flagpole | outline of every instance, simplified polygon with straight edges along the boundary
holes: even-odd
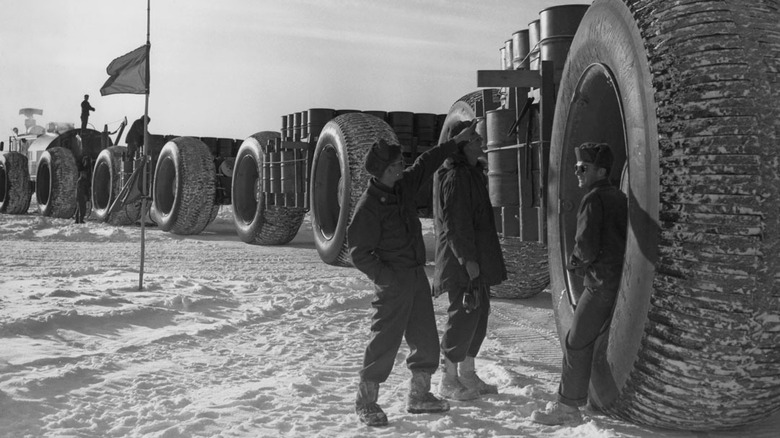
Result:
[[[142,164],[143,168],[141,182],[142,180],[141,197],[141,248],[139,276],[139,290],[143,290],[144,286],[143,284],[145,253],[145,226],[148,204],[149,193],[148,192],[148,178],[149,170],[148,149],[149,142],[148,123],[149,96],[150,88],[150,0],[147,0],[147,38],[146,43],[147,47],[146,54],[146,81],[145,104],[143,126],[144,140],[142,148]]]

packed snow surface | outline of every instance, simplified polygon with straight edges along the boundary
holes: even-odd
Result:
[[[369,331],[373,285],[357,269],[328,266],[318,259],[308,218],[292,243],[279,247],[248,246],[235,235],[230,207],[223,207],[215,222],[198,236],[177,236],[148,226],[145,231],[144,269],[141,277],[141,226],[115,227],[91,221],[79,226],[71,220],[44,218],[35,213],[17,216],[0,214],[0,437],[356,437],[367,436],[390,437],[705,437],[775,436],[780,417],[738,431],[711,433],[674,432],[634,425],[586,410],[584,424],[549,427],[530,423],[529,414],[552,400],[557,384],[561,355],[548,291],[527,300],[494,300],[488,337],[476,362],[482,379],[498,385],[500,393],[470,402],[453,402],[449,413],[410,415],[404,408],[409,373],[405,366],[406,346],[401,347],[390,379],[380,387],[380,402],[391,420],[387,428],[369,428],[358,423],[353,411],[357,377]],[[446,318],[446,297],[434,300],[440,331]],[[424,220],[430,274],[432,270],[431,225]]]

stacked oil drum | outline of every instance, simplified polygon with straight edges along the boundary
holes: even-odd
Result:
[[[305,141],[316,142],[319,134],[327,122],[340,115],[348,113],[360,112],[376,116],[389,124],[394,131],[402,148],[403,155],[407,165],[411,164],[418,155],[436,145],[445,115],[440,115],[429,113],[417,113],[405,111],[392,111],[368,110],[364,111],[349,109],[312,108],[307,110],[282,116],[282,141]]]
[[[308,143],[315,146],[322,130],[329,121],[343,114],[349,113],[360,112],[372,115],[384,121],[393,129],[401,146],[404,160],[406,165],[411,165],[419,155],[436,145],[446,114],[418,113],[403,111],[394,111],[316,108],[311,108],[304,111],[283,115],[280,141]],[[418,206],[423,213],[430,211],[431,189],[430,183],[418,195]],[[278,163],[293,160],[300,164],[302,157],[283,157],[279,155],[267,157],[269,164]],[[314,147],[309,147],[307,151],[305,168],[311,168],[307,164],[311,162]],[[294,172],[297,184],[305,183],[297,180],[305,173],[300,168]],[[295,168],[282,164],[282,170],[289,167],[291,172]],[[278,177],[286,181],[285,175],[282,171]],[[281,189],[285,194],[290,187],[286,186]],[[279,173],[275,170],[271,170],[272,175]],[[296,190],[296,193],[303,193],[303,190]],[[280,154],[281,150],[271,153]]]
[[[501,90],[502,103],[500,108],[485,112],[485,119],[488,160],[488,175],[489,193],[509,270],[509,280],[493,290],[494,295],[504,298],[528,298],[541,292],[549,281],[545,240],[546,230],[544,221],[543,200],[545,185],[543,167],[549,153],[549,139],[540,142],[539,89],[516,88]],[[529,23],[527,28],[516,31],[499,47],[500,67],[504,70],[539,70],[543,61],[553,61],[555,83],[559,82],[571,42],[588,5],[563,5],[544,9],[539,14],[539,18]]]

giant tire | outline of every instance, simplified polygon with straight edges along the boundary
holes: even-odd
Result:
[[[212,214],[215,200],[216,174],[212,156],[207,146],[201,140],[191,137],[178,137],[166,142],[161,151],[155,169],[151,212],[152,218],[162,230],[182,235],[191,235],[200,233],[208,224]]]
[[[268,141],[280,137],[279,132],[261,131],[244,140],[238,151],[232,175],[232,199],[234,222],[237,233],[242,241],[250,244],[269,245],[282,245],[290,242],[296,235],[302,223],[306,212],[305,208],[283,207],[272,205],[266,208],[262,189],[261,178],[264,161],[263,154]]]
[[[476,91],[463,96],[457,100],[450,108],[442,124],[442,128],[440,132],[439,144],[447,141],[451,137],[450,132],[453,127],[458,123],[465,120],[472,120],[477,117],[477,108],[483,106],[483,102],[484,96],[482,91]],[[491,95],[494,100],[498,99],[499,89],[490,89]]]
[[[139,221],[141,214],[141,199],[117,208],[113,213],[109,214],[109,208],[122,190],[122,155],[128,149],[124,146],[112,146],[101,151],[96,160],[92,175],[92,200],[93,212],[97,220],[114,225],[129,225]]]
[[[573,313],[572,298],[582,293],[580,282],[567,276],[563,263],[573,244],[577,205],[581,198],[572,169],[575,162],[573,147],[586,140],[611,142],[618,161],[612,174],[629,196],[629,231],[622,280],[611,324],[597,344],[589,393],[592,402],[608,413],[635,422],[674,429],[703,430],[735,427],[762,419],[780,409],[780,353],[780,295],[777,284],[780,223],[778,217],[778,86],[780,42],[777,1],[735,2],[716,1],[596,0],[586,13],[572,43],[559,90],[551,149],[547,212],[553,303],[561,339],[565,339]]]
[[[74,157],[70,150],[60,147],[52,147],[43,152],[39,161],[36,174],[36,198],[41,215],[49,217],[62,218],[71,218],[75,214],[76,206],[76,186],[78,175],[77,165]]]
[[[507,280],[502,283],[491,288],[491,296],[508,299],[525,299],[538,295],[549,283],[549,269],[546,255],[547,249],[544,244],[534,241],[524,241],[518,238],[510,237],[503,237],[501,242],[508,276]],[[465,95],[452,105],[443,123],[438,143],[443,143],[449,139],[451,129],[458,123],[465,120],[473,120],[476,116],[478,106],[482,105],[483,93],[479,91]],[[492,90],[494,99],[497,99],[499,90]]]
[[[15,214],[22,214],[28,211],[31,199],[29,180],[28,159],[22,154],[15,151],[11,151],[0,155],[0,213]]]
[[[390,142],[398,143],[398,139],[390,126],[377,117],[362,113],[349,113],[337,117],[326,124],[321,133],[315,150],[312,165],[310,190],[311,220],[316,248],[322,260],[328,264],[340,266],[352,266],[348,250],[346,231],[355,206],[367,186],[370,176],[363,167],[365,157],[371,145],[380,138]]]

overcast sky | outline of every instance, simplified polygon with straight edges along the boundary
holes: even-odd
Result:
[[[151,55],[150,132],[162,134],[244,138],[258,131],[281,129],[281,115],[318,107],[348,109],[445,113],[458,98],[476,89],[476,70],[499,68],[499,49],[514,31],[524,29],[546,7],[591,1],[584,0],[151,0]],[[96,109],[89,122],[100,130],[106,123],[113,131],[125,115],[130,122],[144,113],[144,95],[100,95],[99,89],[108,78],[105,69],[111,60],[145,44],[147,28],[147,0],[0,0],[0,139],[7,141],[13,127],[23,128],[23,116],[17,115],[21,107],[33,107],[45,110],[38,123],[59,122],[79,123],[80,102],[86,93]]]

